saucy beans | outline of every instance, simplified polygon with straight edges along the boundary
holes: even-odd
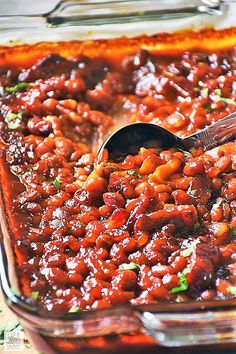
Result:
[[[179,302],[198,300],[229,299],[236,296],[236,174],[236,143],[232,142],[207,152],[193,148],[189,155],[175,148],[165,150],[160,146],[153,148],[148,142],[136,154],[124,156],[117,162],[105,158],[96,169],[93,165],[97,149],[107,135],[118,126],[135,121],[154,122],[184,137],[235,111],[235,49],[215,53],[199,52],[186,52],[176,55],[156,55],[144,50],[123,58],[117,66],[103,57],[91,59],[84,57],[69,60],[56,54],[43,58],[27,69],[11,68],[0,78],[1,87],[0,110],[0,163],[2,186],[13,234],[12,244],[15,251],[20,286],[24,295],[47,311],[66,312],[102,308],[128,302],[134,305],[164,301]]]

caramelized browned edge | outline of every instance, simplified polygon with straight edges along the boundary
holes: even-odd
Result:
[[[215,50],[226,49],[236,45],[236,27],[232,27],[227,29],[217,30],[211,28],[207,28],[197,32],[193,31],[184,31],[173,33],[162,33],[150,36],[144,35],[132,38],[123,37],[119,38],[102,40],[88,40],[82,41],[76,40],[65,42],[41,42],[34,44],[24,44],[11,47],[4,46],[0,46],[0,65],[6,66],[17,65],[22,67],[26,67],[33,64],[39,58],[52,53],[56,53],[69,58],[81,55],[85,55],[91,57],[96,57],[101,55],[107,58],[119,60],[122,56],[130,54],[141,48],[150,50],[152,52],[178,53],[187,50],[199,49],[200,50]]]

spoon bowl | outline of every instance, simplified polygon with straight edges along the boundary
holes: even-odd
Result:
[[[204,150],[208,150],[228,142],[236,138],[236,112],[227,116],[215,123],[192,135],[185,138],[181,138],[165,129],[152,123],[144,123],[140,122],[128,125],[117,130],[109,137],[108,137],[99,150],[95,161],[95,165],[98,165],[102,160],[105,148],[108,152],[108,158],[115,161],[119,161],[129,154],[136,154],[141,147],[158,147],[167,148],[176,147],[187,152],[193,147],[197,148],[201,147]]]

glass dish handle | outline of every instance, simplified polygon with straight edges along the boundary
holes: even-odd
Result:
[[[228,4],[235,1],[227,0],[195,0],[191,1],[187,0],[138,0],[119,0],[115,1],[97,0],[89,0],[85,2],[73,0],[61,0],[51,12],[38,15],[10,15],[0,16],[0,29],[20,28],[23,27],[39,28],[43,25],[49,27],[55,27],[76,25],[77,26],[87,25],[129,22],[135,22],[153,20],[166,20],[179,18],[190,17],[198,14],[219,15],[224,15]]]
[[[175,304],[185,306],[182,313],[179,307],[176,313],[173,311],[168,313],[151,311],[145,311],[141,314],[140,319],[145,330],[158,344],[174,347],[199,345],[214,344],[220,343],[222,340],[222,332],[227,342],[231,343],[236,342],[235,335],[235,326],[233,325],[235,322],[235,311],[228,311],[222,307],[221,311],[214,311],[214,301],[212,304],[212,311],[209,306],[208,311],[200,311],[195,308],[195,311],[190,305],[186,312],[186,305],[187,304]]]

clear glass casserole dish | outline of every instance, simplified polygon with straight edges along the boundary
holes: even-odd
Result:
[[[182,349],[161,347],[176,347],[187,346],[188,353],[212,352],[217,353],[235,353],[236,343],[236,299],[170,304],[142,305],[133,307],[128,305],[102,310],[47,316],[21,296],[13,289],[18,289],[17,274],[11,242],[11,228],[9,224],[9,216],[4,201],[5,186],[1,186],[1,253],[0,262],[2,287],[9,306],[20,318],[22,323],[38,350],[45,353],[114,353],[131,351],[135,353],[147,352],[154,353],[179,353]],[[159,52],[167,50],[190,50],[196,47],[209,50],[231,47],[236,44],[235,29],[229,29],[219,33],[209,30],[207,38],[200,33],[168,35],[157,35],[148,40],[145,36],[142,41],[131,40],[127,49],[125,40],[121,39],[119,49],[116,42],[109,42],[109,48],[102,42],[90,42],[94,38],[119,37],[124,34],[132,36],[144,33],[152,34],[161,29],[169,32],[191,26],[202,27],[212,24],[222,28],[231,25],[231,19],[236,11],[234,4],[212,1],[196,1],[186,8],[186,2],[160,2],[152,4],[148,1],[140,1],[140,10],[135,8],[132,2],[117,2],[113,4],[107,2],[99,5],[94,14],[94,5],[85,8],[85,14],[81,17],[81,10],[87,5],[65,0],[54,12],[44,16],[28,17],[13,21],[13,28],[9,28],[9,18],[1,18],[0,22],[5,29],[3,36],[4,40],[38,42],[47,36],[48,40],[56,41],[61,40],[87,39],[84,44],[73,42],[71,47],[58,43],[48,44],[42,43],[32,47],[26,45],[10,48],[2,47],[0,51],[0,63],[6,65],[24,62],[26,57],[29,63],[33,63],[36,59],[53,52],[70,58],[80,53],[93,56],[106,50],[107,56],[117,49],[117,55],[121,55],[122,50],[131,53],[138,49],[142,48]],[[119,23],[126,24],[125,31],[121,31]],[[49,26],[45,27],[45,17]],[[114,7],[112,14],[110,5]]]

